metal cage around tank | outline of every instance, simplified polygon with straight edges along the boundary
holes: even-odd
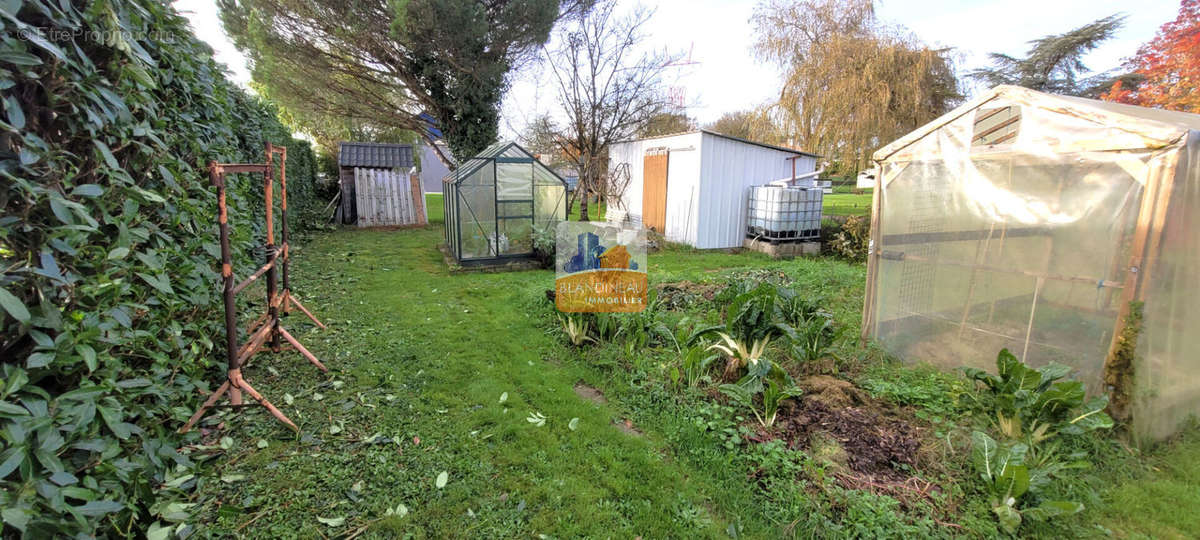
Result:
[[[516,259],[528,259],[534,256],[534,230],[552,226],[567,217],[567,183],[551,169],[536,159],[527,150],[512,142],[500,142],[489,147],[443,178],[443,200],[445,221],[444,240],[451,255],[463,266],[499,264]]]
[[[747,215],[747,238],[759,239],[774,243],[810,241],[819,239],[822,214],[823,193],[822,188],[790,187],[768,185],[749,187]]]

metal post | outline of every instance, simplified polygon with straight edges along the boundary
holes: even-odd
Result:
[[[237,333],[236,308],[232,267],[232,257],[224,176],[220,173],[220,169],[215,161],[211,161],[209,165],[210,181],[218,188],[218,206],[219,240],[221,252],[223,287],[223,298],[226,332],[227,366],[227,373],[232,373],[239,369],[237,357],[238,346]],[[230,388],[230,396],[235,405],[241,404],[241,395],[239,390],[235,387]]]
[[[266,211],[266,262],[271,263],[277,249],[274,238],[273,199],[273,157],[271,153],[271,144],[266,142],[266,168],[264,176],[264,196]],[[278,276],[276,267],[273,263],[267,274],[266,286],[267,293],[268,320],[272,327],[270,345],[272,352],[281,352],[277,298],[277,284]]]
[[[282,287],[284,294],[290,297],[290,288],[288,266],[290,254],[288,220],[287,211],[287,195],[286,172],[287,147],[275,147],[268,142],[270,148],[280,153],[281,219],[281,243],[283,251],[282,258]],[[285,304],[284,311],[287,309]]]

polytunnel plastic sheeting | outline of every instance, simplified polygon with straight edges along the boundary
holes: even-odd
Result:
[[[1200,116],[1043,94],[1013,87],[999,87],[878,151],[875,157],[881,168],[868,267],[868,289],[863,331],[895,355],[951,368],[967,365],[992,370],[997,351],[1005,347],[1035,366],[1055,361],[1071,365],[1092,393],[1109,392],[1114,396],[1114,410],[1132,411],[1132,429],[1144,438],[1161,440],[1200,412],[1200,279],[1195,278],[1200,256]],[[1113,335],[1126,327],[1122,318],[1136,302],[1143,302],[1143,317],[1131,374],[1114,364],[1105,381],[1105,363],[1120,342]],[[1131,375],[1132,383],[1122,384],[1123,375]]]
[[[1200,268],[1200,131],[1192,130],[1185,145],[1178,154],[1172,181],[1168,178],[1163,185],[1165,200],[1161,236],[1156,246],[1152,240],[1144,265],[1144,307],[1143,330],[1139,340],[1135,364],[1134,425],[1138,434],[1151,439],[1161,439],[1175,433],[1189,418],[1200,415],[1200,278],[1197,273]]]
[[[1131,234],[1141,185],[1121,167],[1103,159],[1087,160],[1072,156],[992,155],[958,161],[916,161],[892,167],[883,192],[874,334],[882,344],[902,356],[922,359],[947,368],[965,366],[992,369],[997,352],[1004,347],[1036,366],[1055,361],[1072,366],[1093,390],[1101,390],[1103,363],[1119,308],[1119,290],[1128,254],[1122,240]]]
[[[1103,123],[1101,116],[1077,116],[1062,108],[1045,109],[1027,100],[1007,100],[1002,96],[949,116],[939,127],[901,140],[876,154],[881,164],[877,229],[873,234],[870,296],[863,330],[893,354],[950,369],[967,366],[993,370],[996,353],[1003,347],[1035,366],[1054,361],[1073,367],[1092,393],[1105,392],[1104,367],[1125,302],[1127,284],[1140,284],[1145,302],[1144,324],[1135,367],[1133,398],[1135,431],[1153,439],[1172,434],[1188,416],[1200,413],[1200,360],[1200,280],[1195,278],[1200,249],[1200,167],[1195,131],[1165,128],[1156,121],[1141,127],[1137,121]],[[1128,274],[1140,219],[1150,219],[1142,276]],[[1152,183],[1171,193],[1165,212],[1151,211],[1161,196],[1147,193]]]

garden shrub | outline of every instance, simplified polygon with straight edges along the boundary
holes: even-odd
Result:
[[[833,253],[849,260],[858,261],[865,260],[870,237],[870,216],[850,216],[841,227],[841,230],[834,234],[829,244]]]
[[[0,124],[0,261],[4,268],[0,293],[0,500],[5,536],[138,535],[158,519],[186,519],[185,505],[165,504],[196,483],[186,474],[192,462],[175,450],[186,440],[174,434],[218,376],[220,354],[213,347],[222,337],[215,193],[204,170],[208,161],[262,162],[265,141],[288,146],[289,217],[297,230],[320,202],[313,199],[315,160],[308,143],[292,139],[273,108],[228,82],[208,47],[192,36],[185,21],[169,4],[151,0],[111,0],[92,2],[0,2],[0,89],[3,108]],[[252,269],[251,246],[261,240],[261,179],[239,178],[230,182],[229,201],[237,275],[245,275]]]

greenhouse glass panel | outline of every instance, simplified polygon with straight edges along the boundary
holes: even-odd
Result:
[[[513,145],[498,155],[503,157],[514,158],[531,158],[532,156],[519,147],[515,145]]]
[[[534,184],[540,186],[562,186],[562,180],[539,162],[534,165]]]
[[[556,186],[535,186],[535,199],[534,203],[535,223],[539,226],[565,220],[566,216],[565,188],[561,184]]]
[[[495,256],[496,225],[494,189],[490,186],[469,186],[463,185],[459,187],[458,219],[460,228],[461,254],[462,258],[477,258]]]
[[[526,163],[496,163],[497,185],[497,200],[523,200],[528,201],[532,199],[532,164]]]

